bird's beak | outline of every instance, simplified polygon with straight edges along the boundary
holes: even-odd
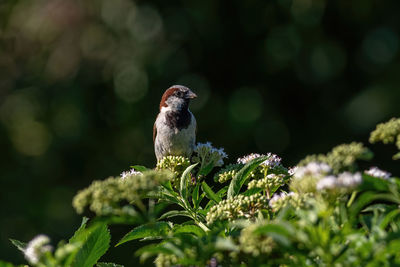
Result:
[[[195,98],[198,96],[196,94],[191,91],[188,91],[186,94],[186,98],[191,99]]]

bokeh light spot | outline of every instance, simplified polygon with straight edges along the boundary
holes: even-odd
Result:
[[[45,153],[49,146],[51,141],[51,135],[44,124],[35,121],[29,120],[24,120],[15,125],[11,129],[11,139],[15,148],[21,153],[30,156],[39,156]]]
[[[114,88],[116,93],[118,97],[127,102],[136,102],[141,99],[147,94],[148,88],[148,79],[147,75],[143,70],[138,69],[135,65],[131,64],[124,67],[116,72],[114,78]]]
[[[346,57],[345,53],[341,47],[337,45],[333,44],[323,44],[314,48],[311,54],[310,59],[310,63],[312,71],[317,81],[325,81],[330,79],[336,76],[342,72],[345,66],[346,62]]]
[[[234,92],[230,99],[229,104],[229,109],[231,117],[235,120],[239,122],[243,122],[247,123],[256,121],[261,115],[263,102],[262,97],[259,92],[255,89],[251,88],[241,88]]]
[[[379,28],[372,31],[368,34],[363,42],[362,46],[362,50],[369,60],[376,64],[386,64],[392,61],[396,55],[398,51],[399,43],[399,37],[394,31],[389,28]]]
[[[375,124],[384,119],[387,115],[391,106],[387,104],[390,103],[390,95],[387,94],[385,89],[379,86],[375,86],[362,91],[359,95],[358,93],[347,105],[344,110],[343,116],[345,117],[350,127],[354,132],[358,133],[362,133],[368,130],[373,129]]]
[[[155,38],[159,34],[161,33],[163,24],[162,19],[158,12],[153,8],[149,6],[139,7],[137,11],[130,12],[127,19],[127,25],[128,29],[137,40],[142,41],[149,41]]]

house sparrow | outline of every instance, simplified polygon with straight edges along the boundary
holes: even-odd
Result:
[[[198,96],[188,88],[181,85],[174,85],[167,89],[163,95],[160,104],[160,111],[156,119],[153,129],[153,138],[156,158],[159,162],[163,157],[168,155],[190,157],[195,146],[196,130],[196,122],[195,118],[188,108],[190,100]]]

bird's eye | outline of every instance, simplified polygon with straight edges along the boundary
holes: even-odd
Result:
[[[183,92],[179,91],[176,92],[178,93],[176,93],[178,97],[183,97]]]

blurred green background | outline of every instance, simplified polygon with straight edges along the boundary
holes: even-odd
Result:
[[[338,144],[355,140],[366,143],[375,124],[400,114],[400,94],[399,21],[400,1],[379,0],[327,1],[320,0],[232,1],[204,0],[200,1],[64,0],[2,0],[0,4],[0,186],[0,259],[21,263],[23,258],[7,239],[12,238],[27,241],[40,232],[51,236],[53,244],[70,236],[79,224],[80,218],[71,207],[72,196],[93,180],[115,175],[135,164],[155,166],[152,141],[152,128],[161,95],[172,84],[188,85],[199,96],[190,106],[198,121],[198,141],[211,141],[216,147],[224,147],[232,163],[239,156],[252,152],[274,152],[282,157],[286,166],[294,165],[308,153],[323,153]],[[373,145],[377,158],[372,163],[395,173],[400,171],[398,164],[390,160],[395,146]],[[105,260],[131,265],[135,260],[132,247],[127,245],[110,251]],[[118,239],[126,229],[116,227],[113,239]]]

